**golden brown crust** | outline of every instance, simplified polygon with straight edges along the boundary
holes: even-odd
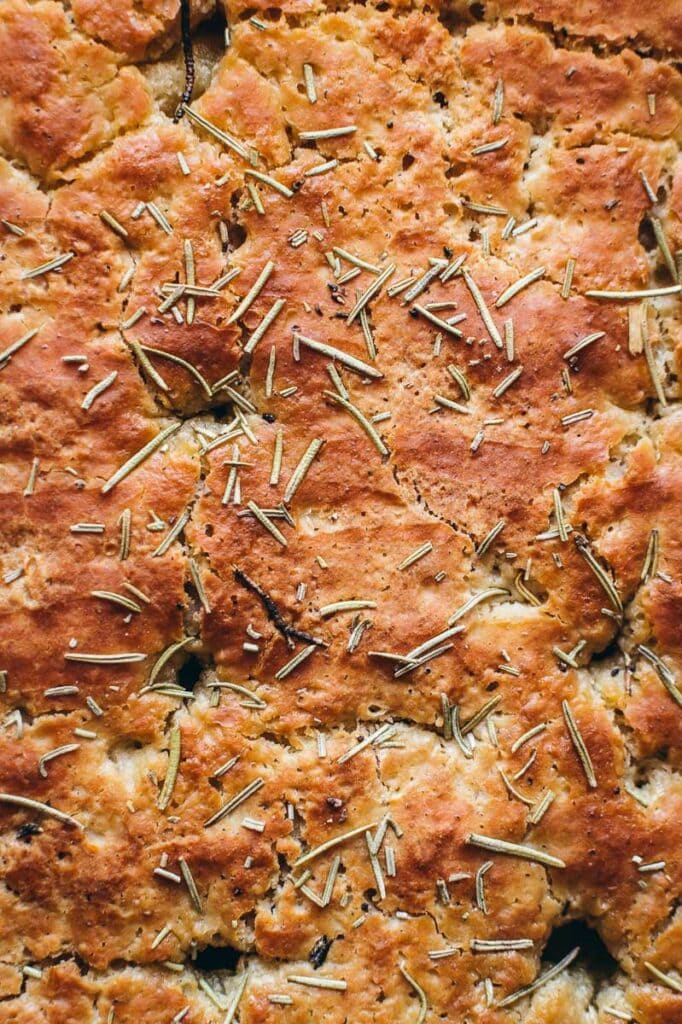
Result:
[[[184,76],[179,44],[179,0],[0,4],[0,217],[1,681],[0,788],[0,1024],[165,1024],[478,1021],[482,1024],[672,1024],[682,1017],[681,946],[682,553],[678,527],[682,474],[680,293],[669,290],[682,272],[681,77],[673,61],[682,33],[674,5],[515,4],[327,3],[193,3],[199,76],[190,112],[172,123]],[[562,927],[574,919],[594,927],[612,960],[588,948],[562,966]],[[354,304],[385,269],[382,286],[359,316]],[[645,303],[621,293],[654,289]]]
[[[142,76],[134,67],[118,67],[116,55],[106,48],[84,38],[73,30],[61,5],[46,0],[32,5],[22,0],[6,0],[0,25],[0,44],[5,55],[0,72],[0,147],[20,159],[34,172],[46,177],[91,154],[120,134],[142,122],[149,113],[149,101]]]
[[[620,0],[617,9],[606,9],[592,0],[580,0],[576,3],[569,3],[565,0],[535,0],[531,3],[514,0],[502,0],[489,6],[486,12],[488,16],[521,16],[541,25],[547,24],[561,37],[564,33],[617,45],[638,45],[645,49],[652,47],[679,55],[682,35],[682,18],[678,7],[674,0],[664,0],[646,11],[633,0]]]

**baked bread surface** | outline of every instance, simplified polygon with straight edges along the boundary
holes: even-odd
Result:
[[[185,84],[178,0],[4,0],[0,6],[0,435],[1,455],[0,1024],[274,1024],[449,1021],[488,1024],[682,1023],[682,788],[679,775],[682,732],[682,419],[680,399],[682,12],[677,2],[330,3],[296,0],[191,4],[196,82],[188,111],[172,120]]]

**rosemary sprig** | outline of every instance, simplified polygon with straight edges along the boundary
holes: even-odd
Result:
[[[245,170],[245,175],[253,177],[257,180],[271,188],[287,198],[292,198],[295,194],[293,190],[289,188],[270,175],[265,174],[252,169]]]
[[[239,141],[190,108],[186,103],[183,103],[180,110],[188,115],[189,119],[202,127],[227,147],[232,150],[245,160],[251,160],[251,154],[247,148]]]
[[[275,268],[274,261],[267,261],[261,272],[251,288],[228,319],[227,323],[230,324],[240,319],[253,303],[264,287]]]
[[[483,953],[498,953],[517,950],[523,950],[532,949],[534,946],[533,940],[522,938],[518,939],[496,940],[488,940],[475,938],[471,940],[470,947],[472,952]]]
[[[325,129],[306,131],[299,131],[299,137],[301,141],[313,141],[325,139],[342,137],[356,132],[358,128],[354,125],[346,125]]]
[[[570,294],[575,270],[576,262],[575,258],[569,258],[566,264],[564,277],[561,290],[561,298],[565,300],[569,298]]]
[[[336,760],[339,765],[343,764],[369,746],[379,743],[396,729],[391,722],[385,724],[375,731],[369,734],[339,757]]]
[[[90,592],[91,596],[109,601],[122,607],[129,611],[138,613],[142,610],[140,605],[132,599],[114,592],[101,590],[94,590]]]
[[[39,760],[38,765],[39,774],[44,778],[47,778],[47,771],[46,766],[50,761],[54,759],[76,751],[80,748],[80,743],[71,743],[57,747],[43,755]]]
[[[306,660],[317,650],[319,645],[315,643],[311,643],[299,652],[284,665],[280,667],[275,674],[275,679],[279,681],[285,678],[301,664]]]
[[[174,423],[163,430],[141,449],[127,460],[102,486],[101,491],[106,494],[138,467],[174,433],[180,428],[181,423]]]
[[[682,707],[682,692],[678,687],[671,671],[658,655],[657,655],[647,646],[643,645],[639,645],[637,649],[640,654],[653,666],[660,680],[670,695],[676,703]]]
[[[178,652],[194,640],[194,637],[189,636],[171,644],[164,649],[154,664],[151,671],[146,689],[153,687],[156,679],[170,659]]]
[[[447,260],[439,260],[433,261],[433,265],[418,278],[404,293],[402,299],[402,304],[409,304],[435,280],[443,271],[447,266]],[[423,309],[423,307],[418,308]]]
[[[605,331],[596,331],[584,337],[572,346],[563,354],[563,358],[568,361],[580,352],[595,342],[605,336]]]
[[[288,547],[288,542],[286,538],[278,528],[258,505],[252,500],[247,501],[247,508],[261,525],[282,547]]]
[[[211,606],[202,581],[199,567],[195,559],[190,556],[189,561],[190,574],[201,604],[206,614],[211,614]]]
[[[630,301],[667,296],[682,293],[682,285],[678,285],[649,289],[643,289],[628,291],[611,291],[591,290],[584,293],[586,297],[601,299],[623,301]]]
[[[303,482],[315,458],[316,458],[324,444],[324,440],[319,438],[314,438],[309,444],[307,448],[293,472],[286,486],[283,497],[284,504],[288,504],[292,499]]]
[[[523,366],[518,366],[513,370],[494,388],[492,394],[495,399],[499,398],[520,378],[523,372]]]
[[[433,544],[429,541],[419,546],[403,559],[397,567],[397,571],[402,571],[411,566],[431,552],[433,549]]]
[[[86,411],[90,409],[96,398],[107,390],[114,382],[118,376],[118,371],[113,371],[102,380],[96,384],[88,391],[81,404],[81,408]],[[0,355],[0,364],[3,358]]]
[[[495,302],[496,308],[500,308],[521,291],[544,276],[546,272],[546,267],[538,267],[506,288],[500,295]]]
[[[493,100],[491,116],[492,124],[497,125],[501,119],[504,105],[504,83],[502,79],[498,79],[496,83],[495,90],[493,96]]]
[[[202,905],[198,890],[191,870],[187,862],[184,857],[179,857],[178,862],[180,868],[181,874],[187,888],[193,906],[197,913],[202,913]]]
[[[623,607],[621,599],[617,589],[614,583],[599,563],[593,554],[585,537],[579,534],[574,538],[577,549],[601,585],[612,605],[616,613],[620,616],[623,612]]]
[[[463,337],[463,332],[451,324],[434,313],[425,306],[415,303],[412,308],[422,316],[440,329],[448,333],[457,338]]]
[[[16,341],[12,343],[0,353],[0,369],[4,368],[9,359],[25,345],[36,336],[41,328],[39,327],[28,331]]]
[[[511,796],[530,807],[534,806],[534,800],[525,796],[518,790],[514,786],[512,782],[507,775],[503,768],[498,767],[498,771],[507,790]]]
[[[293,867],[296,868],[303,866],[319,856],[323,853],[348,840],[366,832],[370,832],[377,826],[378,822],[373,822],[368,824],[362,825],[349,830],[317,846],[303,854],[294,862]]]
[[[373,274],[378,275],[382,272],[380,267],[367,261],[343,248],[335,246],[332,251],[336,255],[348,262],[358,269],[365,270]]]
[[[653,528],[650,533],[644,561],[640,575],[640,581],[645,582],[651,578],[656,574],[658,568],[659,550],[659,529]]]
[[[308,63],[303,63],[303,73],[307,97],[310,103],[313,104],[317,102],[317,96],[314,72],[312,66]]]
[[[295,333],[294,337],[299,343],[312,350],[325,355],[361,375],[375,379],[383,379],[383,374],[374,367],[341,350],[325,344],[307,336]]]
[[[555,792],[548,790],[528,816],[527,820],[529,825],[537,825],[550,807],[555,798]]]
[[[472,731],[490,715],[501,702],[502,697],[498,695],[491,698],[487,701],[468,719],[461,724],[461,732],[464,737]]]
[[[347,411],[358,423],[384,458],[388,457],[389,451],[373,425],[355,405],[337,393],[325,390],[323,393],[329,400],[339,405]]]
[[[273,304],[269,311],[266,313],[261,322],[248,339],[243,349],[244,354],[251,355],[258,344],[262,339],[268,329],[280,313],[285,304],[285,299],[279,298]]]
[[[22,274],[20,280],[26,280],[33,279],[42,276],[47,273],[58,270],[75,257],[75,252],[67,252],[28,271]]]
[[[307,975],[290,975],[286,977],[289,983],[302,985],[310,987],[330,990],[345,991],[347,988],[347,981],[340,979],[334,979],[317,976]]]
[[[484,915],[488,914],[485,892],[485,876],[493,865],[493,861],[486,861],[478,869],[475,876],[475,892],[476,904],[478,908]]]
[[[399,971],[418,996],[419,1004],[419,1012],[415,1024],[424,1024],[428,1011],[428,1002],[426,994],[423,988],[407,970],[403,961],[399,966]]]
[[[462,274],[465,282],[479,311],[482,320],[490,336],[497,348],[503,349],[503,343],[499,330],[494,322],[487,305],[478,286],[467,269],[462,267]]]
[[[682,983],[668,974],[664,972],[648,961],[643,961],[644,965],[651,974],[659,981],[675,992],[682,993]]]
[[[448,364],[447,371],[459,387],[463,398],[467,402],[470,398],[470,388],[467,379],[458,367],[453,364]]]
[[[480,603],[489,601],[496,597],[509,597],[510,593],[508,589],[500,587],[492,587],[480,592],[473,596],[451,615],[448,621],[449,626],[453,625],[466,614]]]
[[[551,867],[560,868],[565,868],[566,864],[563,860],[536,848],[476,833],[470,833],[465,842],[493,852],[515,856]]]
[[[580,760],[590,788],[597,788],[598,784],[591,759],[568,701],[562,700],[562,709],[564,717],[573,745]]]
[[[158,809],[165,812],[170,802],[177,777],[181,754],[181,730],[176,726],[171,729],[169,755],[167,771],[163,786],[157,802]]]
[[[49,805],[30,798],[4,792],[0,792],[0,803],[3,803],[23,808],[55,819],[66,825],[83,830],[84,826],[74,818],[68,814],[56,808]]]
[[[671,251],[669,243],[662,224],[659,218],[651,216],[650,220],[656,241],[660,250],[667,268],[673,280],[678,284],[678,273],[676,263]]]
[[[204,827],[209,827],[217,823],[225,817],[230,814],[260,789],[266,782],[261,778],[257,778],[248,784],[233,797],[214,814],[204,822]]]
[[[147,655],[139,652],[130,652],[111,654],[85,653],[68,652],[63,655],[65,660],[87,664],[112,665],[128,664],[142,661],[146,659]]]
[[[511,746],[510,751],[513,755],[515,753],[528,741],[546,730],[547,724],[543,722],[531,728],[521,735]]]
[[[320,615],[324,618],[340,612],[355,611],[362,609],[377,608],[377,602],[372,600],[347,600],[345,601],[340,601],[320,607],[319,611]]]
[[[519,989],[503,999],[496,1005],[501,1008],[511,1006],[519,1000],[531,994],[565,970],[576,958],[580,952],[580,948],[576,947],[570,952],[558,963],[537,978],[534,982],[529,985]]]
[[[194,378],[201,387],[208,398],[212,396],[213,392],[211,387],[197,368],[186,360],[168,351],[145,345],[139,345],[140,349],[145,353],[155,355],[160,358],[164,359],[182,367]]]
[[[506,519],[500,519],[491,529],[481,542],[474,552],[478,558],[482,558],[505,527],[506,523]]]
[[[396,264],[389,264],[360,297],[346,319],[346,322],[349,326],[365,307],[378,293],[386,282],[396,270]]]
[[[131,528],[132,522],[132,514],[130,508],[125,508],[119,517],[117,524],[120,528],[120,539],[118,557],[120,561],[124,561],[128,558],[130,551]]]

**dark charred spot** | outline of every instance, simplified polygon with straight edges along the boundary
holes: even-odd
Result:
[[[25,843],[30,844],[33,837],[42,833],[42,829],[36,822],[26,822],[17,829],[17,839]]]
[[[307,957],[316,970],[323,965],[326,959],[333,940],[328,939],[326,935],[322,935],[315,943]]]
[[[326,798],[326,803],[328,807],[335,814],[337,822],[344,822],[348,816],[344,801],[337,797],[331,796]]]

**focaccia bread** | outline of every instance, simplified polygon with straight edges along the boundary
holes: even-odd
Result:
[[[682,8],[678,2],[338,0],[224,0],[3,0],[0,4],[0,577],[0,1024],[593,1024],[682,1022],[682,407],[682,163]]]

